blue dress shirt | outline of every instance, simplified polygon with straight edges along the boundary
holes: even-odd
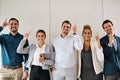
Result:
[[[18,33],[14,36],[10,33],[8,34],[1,34],[0,37],[0,41],[2,53],[2,65],[5,66],[21,66],[23,61],[25,61],[26,62],[28,58],[28,54],[18,54],[16,51],[18,46],[20,42],[23,38],[23,35],[22,35]],[[25,47],[29,46],[28,45],[28,40],[24,46]],[[3,29],[0,25],[0,33]],[[27,69],[26,67],[25,70]]]

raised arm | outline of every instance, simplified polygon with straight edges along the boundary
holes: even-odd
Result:
[[[103,49],[102,48],[100,44],[100,40],[98,32],[95,36],[96,41],[95,44],[95,48],[98,60],[102,62],[104,61]]]
[[[81,51],[83,49],[83,45],[79,35],[75,32],[77,32],[77,27],[75,23],[72,27],[74,39],[74,47],[79,51]]]
[[[19,45],[17,49],[17,53],[24,54],[28,54],[29,50],[29,46],[25,47],[24,46],[27,42],[27,40],[30,34],[30,32],[29,32],[25,34]]]
[[[8,25],[7,20],[7,18],[2,24],[2,26],[0,26],[0,33],[3,29],[4,28]],[[0,35],[0,43],[4,41],[3,39],[3,35]]]

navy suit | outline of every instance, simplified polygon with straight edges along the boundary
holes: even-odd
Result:
[[[112,46],[111,48],[108,44],[109,42],[109,38],[107,34],[106,36],[102,37],[100,40],[101,45],[103,49],[104,57],[104,68],[103,73],[106,75],[115,74],[119,69],[120,71],[120,37],[116,36],[115,37],[115,38],[117,42],[117,52],[115,49],[113,45]]]

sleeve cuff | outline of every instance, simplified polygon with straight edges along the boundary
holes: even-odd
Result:
[[[112,47],[112,45],[108,43],[108,46],[111,47]]]
[[[24,67],[24,71],[28,71],[29,69],[26,67]]]

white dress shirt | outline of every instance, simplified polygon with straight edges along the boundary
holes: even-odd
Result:
[[[67,36],[64,38],[63,39],[60,35],[55,39],[53,41],[53,43],[52,43],[55,49],[56,54],[55,57],[55,68],[60,68],[58,69],[65,68],[74,68],[76,64],[75,53],[75,49],[79,50],[80,52],[83,47],[80,37],[81,36],[76,35],[72,36]]]
[[[41,66],[43,66],[43,63],[39,61],[40,55],[40,54],[45,53],[45,48],[46,44],[44,44],[41,48],[37,45],[39,44],[35,45],[38,47],[36,48],[33,60],[32,65]]]

